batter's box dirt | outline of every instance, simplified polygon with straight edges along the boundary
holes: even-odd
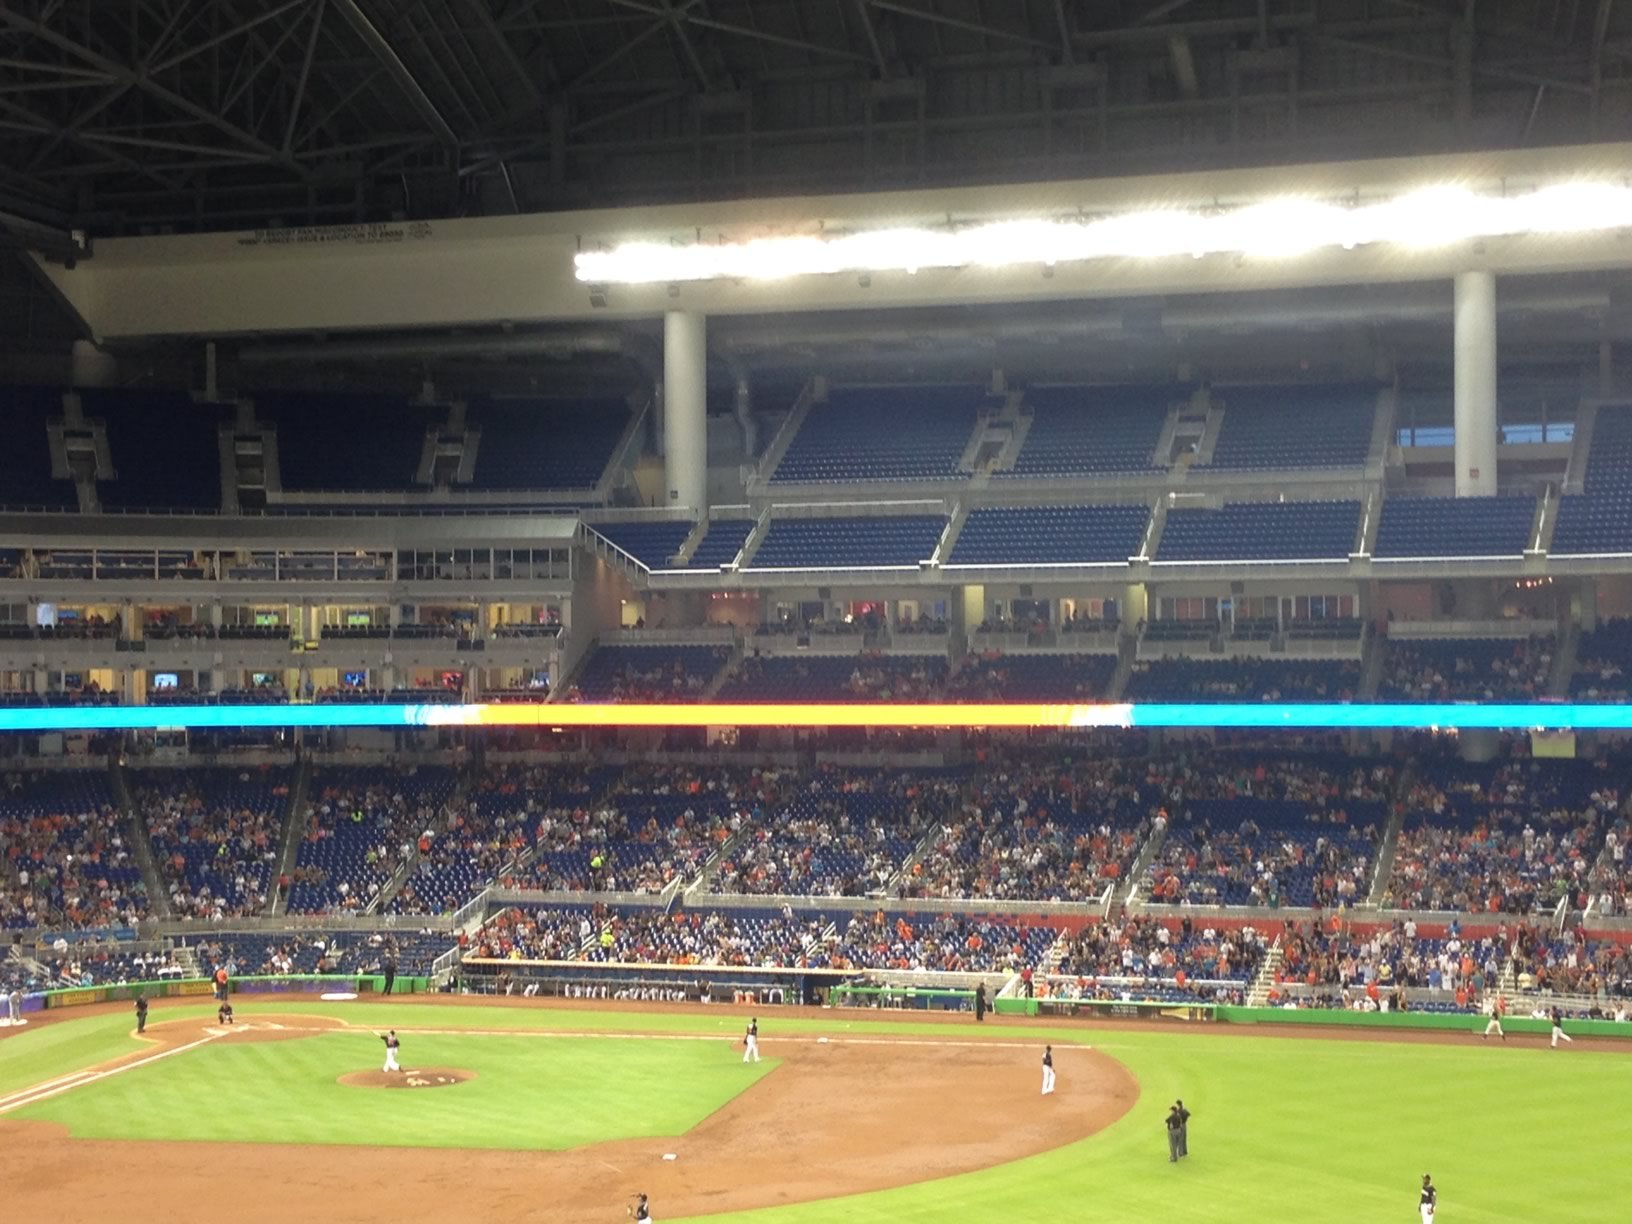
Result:
[[[468,1082],[476,1078],[476,1073],[463,1069],[441,1068],[419,1068],[396,1072],[376,1071],[357,1071],[339,1077],[338,1081],[341,1085],[373,1088],[402,1089],[420,1089],[446,1087]]]

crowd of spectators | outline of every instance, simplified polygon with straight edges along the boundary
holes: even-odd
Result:
[[[1546,695],[1557,645],[1556,636],[1548,635],[1516,639],[1483,639],[1450,641],[1390,640],[1378,692],[1381,699],[1413,702],[1534,700]]]
[[[232,777],[219,776],[223,771],[177,772],[140,780],[132,792],[141,826],[148,834],[167,889],[171,912],[175,918],[216,920],[256,915],[265,909],[279,847],[289,791],[286,771],[274,771],[261,778],[244,769]]]
[[[1581,926],[1558,935],[1530,926],[1521,926],[1516,933],[1512,947],[1515,976],[1520,989],[1604,999],[1632,999],[1632,948],[1613,940],[1590,938]]]
[[[126,840],[126,822],[101,780],[84,776],[25,776],[12,773],[0,783],[0,928],[63,925],[81,929],[133,925],[148,912],[148,900],[136,860]]]
[[[1053,929],[990,916],[918,914],[880,910],[833,916],[783,907],[780,911],[687,909],[618,910],[598,904],[581,907],[505,911],[482,928],[471,949],[478,956],[515,960],[558,960],[674,965],[989,972],[1016,972],[1037,966],[1057,935]]]
[[[1147,869],[1146,880],[1151,900],[1170,904],[1279,906],[1352,904],[1364,898],[1375,862],[1394,775],[1392,766],[1331,759],[1212,754],[1172,767],[1165,782],[1172,811],[1163,843]]]
[[[1365,997],[1380,1004],[1381,998],[1403,988],[1426,991],[1430,1004],[1455,1004],[1457,1011],[1476,1007],[1485,992],[1499,982],[1511,939],[1505,926],[1480,938],[1464,937],[1454,920],[1442,936],[1431,938],[1420,934],[1415,920],[1406,919],[1358,933],[1335,917],[1325,922],[1289,923],[1282,937],[1282,960],[1277,980],[1284,983],[1337,990],[1346,1007]]]
[[[1567,896],[1586,901],[1590,873],[1622,798],[1614,778],[1596,766],[1577,762],[1542,763],[1524,760],[1485,766],[1460,766],[1447,762],[1425,768],[1405,799],[1406,817],[1397,845],[1384,905],[1404,909],[1522,914],[1552,907]]]
[[[1268,947],[1263,935],[1250,926],[1232,930],[1196,926],[1188,916],[1176,922],[1145,917],[1127,917],[1087,925],[1071,939],[1058,963],[1056,973],[1081,979],[1089,986],[1108,985],[1113,987],[1150,981],[1170,982],[1181,991],[1199,983],[1204,990],[1237,990],[1254,976]]]

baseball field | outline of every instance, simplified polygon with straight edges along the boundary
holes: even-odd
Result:
[[[763,1062],[742,1063],[743,1010],[425,998],[330,1003],[299,997],[239,1004],[235,1027],[216,1026],[213,1004],[158,1004],[139,1039],[127,1009],[54,1015],[0,1034],[0,1216],[100,1220],[133,1211],[178,1221],[433,1221],[457,1217],[617,1222],[635,1190],[649,1193],[655,1220],[816,1224],[1072,1219],[1351,1222],[1413,1219],[1421,1174],[1434,1174],[1442,1221],[1623,1221],[1632,1195],[1631,1059],[1606,1040],[1553,1050],[1535,1036],[1495,1043],[1467,1034],[993,1018],[978,1026],[967,1016],[778,1010],[760,1015]],[[1189,1159],[1169,1163],[1162,1118],[1177,1096],[1192,1110]],[[403,1073],[381,1073],[385,1029],[399,1032]],[[1054,1043],[1058,1091],[1039,1095],[1042,1047]]]

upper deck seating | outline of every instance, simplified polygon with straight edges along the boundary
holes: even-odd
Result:
[[[971,510],[956,538],[947,567],[1014,566],[1061,566],[1095,564],[1123,564],[1139,551],[1151,514],[1148,507],[1139,503],[1124,505],[1081,505],[1009,507],[978,507]]]
[[[987,395],[979,386],[834,387],[825,401],[814,403],[772,476],[772,484],[883,481],[896,482],[961,479],[966,475],[959,467]]]
[[[931,558],[948,521],[942,515],[908,515],[904,516],[775,518],[747,567],[748,571],[811,569],[917,569],[921,561]]]
[[[1454,557],[1506,557],[1518,559],[1529,546],[1536,507],[1535,499],[1527,495],[1471,498],[1431,497],[1391,497],[1384,501],[1373,555],[1379,559],[1400,559]]]
[[[1198,470],[1285,469],[1330,469],[1363,467],[1369,454],[1376,413],[1377,387],[1369,384],[1303,384],[1275,386],[1214,386],[1211,398],[1224,407],[1223,421],[1210,462]]]
[[[1346,560],[1356,543],[1361,507],[1359,501],[1337,501],[1295,501],[1258,503],[1232,502],[1217,508],[1176,508],[1169,511],[1158,548],[1158,563],[1191,562]]]
[[[1000,478],[1045,478],[1149,472],[1155,468],[1154,456],[1164,428],[1170,401],[1185,393],[1182,388],[1170,386],[1038,386],[1025,392],[1022,411],[1030,414],[1032,420],[1012,469],[995,473]]]

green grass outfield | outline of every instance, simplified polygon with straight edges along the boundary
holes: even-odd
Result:
[[[921,1033],[951,1039],[992,1038],[1089,1042],[1132,1069],[1143,1091],[1133,1111],[1106,1131],[1066,1148],[994,1169],[886,1192],[706,1219],[717,1224],[944,1224],[948,1219],[1015,1222],[1057,1217],[1127,1221],[1198,1220],[1245,1224],[1285,1218],[1308,1224],[1415,1220],[1416,1183],[1426,1170],[1441,1188],[1441,1223],[1566,1220],[1578,1224],[1626,1220],[1632,1195],[1631,1056],[1483,1042],[1471,1034],[1461,1045],[1299,1040],[1152,1028],[1130,1031],[1013,1023],[984,1028],[830,1018],[784,1022],[773,1013],[763,1018],[765,1049],[774,1056],[777,1032]],[[149,1137],[381,1142],[394,1132],[406,1142],[469,1146],[563,1146],[611,1135],[676,1133],[775,1065],[745,1068],[729,1049],[692,1041],[640,1043],[404,1035],[407,1061],[475,1068],[482,1078],[455,1089],[382,1094],[338,1087],[333,1078],[348,1066],[375,1066],[378,1042],[364,1033],[277,1044],[206,1047],[53,1099],[10,1116],[51,1118],[79,1134],[143,1133]],[[702,1010],[671,1014],[416,1006],[388,1019],[408,1029],[433,1027],[738,1034],[741,1018]],[[128,1022],[99,1016],[48,1027],[0,1043],[0,1085],[61,1073],[70,1052],[91,1063],[129,1050]],[[1160,1118],[1175,1095],[1193,1108],[1190,1160],[1169,1165]],[[240,1013],[348,1012],[330,1005],[275,1001],[240,1005]],[[979,1124],[979,1084],[953,1082],[946,1099]],[[626,1092],[650,1089],[655,1109],[628,1109]],[[373,1004],[354,1012],[357,1023],[384,1023],[389,1013]],[[1070,1107],[1071,1084],[1062,1076],[1062,1095],[1038,1108]],[[205,1120],[184,1121],[202,1100],[211,1103]],[[609,1073],[620,1061],[633,1069],[627,1081]],[[26,1074],[37,1050],[43,1074]],[[189,1006],[163,1014],[206,1014]]]

